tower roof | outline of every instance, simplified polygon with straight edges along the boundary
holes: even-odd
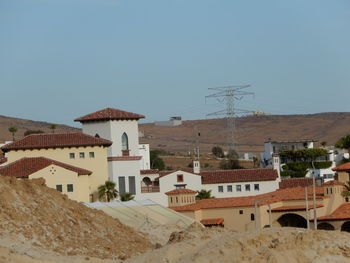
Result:
[[[128,112],[121,110],[113,108],[106,108],[101,110],[100,110],[86,115],[75,119],[74,121],[83,123],[86,122],[98,121],[105,120],[138,120],[145,117],[144,115]]]

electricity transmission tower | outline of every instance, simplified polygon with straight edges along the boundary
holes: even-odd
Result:
[[[226,104],[226,109],[208,114],[206,116],[223,116],[227,119],[228,135],[228,141],[229,149],[235,149],[235,117],[244,114],[252,113],[252,111],[247,110],[239,109],[235,107],[235,101],[240,100],[245,96],[250,95],[254,95],[253,92],[244,91],[251,86],[249,85],[236,85],[232,86],[229,86],[213,88],[208,88],[216,93],[207,96],[204,98],[216,98],[220,102]]]

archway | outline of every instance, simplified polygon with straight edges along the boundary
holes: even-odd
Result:
[[[285,214],[283,215],[277,220],[281,227],[293,227],[306,228],[307,226],[307,222],[305,218],[297,214],[289,213],[291,214]]]
[[[319,224],[318,223],[317,229],[324,230],[335,230],[335,227],[329,223],[323,222]]]
[[[343,231],[350,232],[350,221],[346,221],[341,227],[341,231]]]
[[[152,182],[150,178],[148,177],[144,177],[142,180],[143,184],[148,187],[149,186],[153,185],[152,184]]]

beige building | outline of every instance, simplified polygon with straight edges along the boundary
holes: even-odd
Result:
[[[63,164],[54,168],[57,173],[57,177],[53,177],[48,166],[39,171],[33,170],[33,174],[27,177],[32,178],[42,177],[47,181],[47,185],[54,188],[58,185],[62,185],[62,192],[68,191],[68,185],[73,185],[73,191],[71,191],[71,186],[69,186],[69,196],[78,201],[90,202],[98,200],[97,187],[108,180],[107,148],[113,143],[111,141],[95,137],[81,133],[53,134],[32,134],[14,142],[6,145],[1,148],[6,154],[8,159],[8,164],[4,168],[9,169],[11,166],[13,170],[12,176],[21,177],[16,175],[17,171],[11,164],[24,158],[28,158],[34,162],[31,158],[38,157],[44,157]],[[64,169],[62,165],[72,166],[78,169],[82,169],[90,172],[85,174],[77,174],[68,169]]]
[[[296,187],[278,190],[270,193],[255,196],[230,198],[215,198],[199,200],[191,204],[181,206],[177,206],[173,204],[172,209],[207,225],[221,224],[230,229],[238,231],[248,231],[273,226],[284,226],[301,227],[306,228],[308,220],[311,228],[313,226],[313,219],[314,212],[312,198],[312,187],[307,187],[307,193],[304,187]],[[318,221],[317,227],[320,229],[329,229],[350,230],[350,203],[342,195],[344,188],[343,183],[336,181],[331,181],[316,188],[316,214]],[[178,197],[183,196],[179,192]],[[308,204],[306,202],[306,194],[307,196]],[[177,195],[172,195],[173,199]]]

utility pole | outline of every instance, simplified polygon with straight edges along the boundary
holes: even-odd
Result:
[[[254,95],[253,91],[252,93],[244,90],[250,87],[250,85],[236,85],[234,86],[229,86],[213,88],[209,88],[209,90],[214,90],[212,91],[216,93],[206,96],[205,98],[216,98],[220,102],[225,103],[226,109],[218,111],[213,113],[207,114],[207,116],[218,116],[223,115],[227,119],[228,137],[228,145],[231,150],[235,149],[235,144],[238,144],[235,140],[235,117],[244,114],[252,113],[252,111],[247,110],[239,109],[235,107],[235,101],[240,100],[245,96],[250,95]]]
[[[309,214],[308,198],[308,187],[305,187],[305,195],[306,209],[306,213],[307,227],[308,231],[310,229]]]

